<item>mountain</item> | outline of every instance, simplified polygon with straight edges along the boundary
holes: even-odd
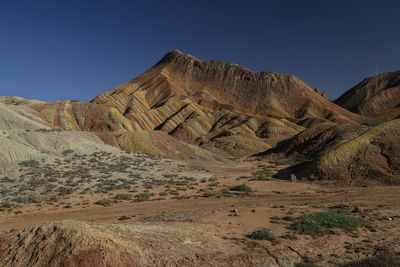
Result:
[[[171,157],[177,156],[181,158],[207,155],[203,149],[237,155],[243,155],[261,152],[275,145],[277,141],[293,136],[310,124],[325,122],[358,124],[359,116],[333,104],[319,91],[311,88],[295,76],[270,72],[255,73],[239,65],[217,61],[204,62],[174,49],[165,55],[155,66],[136,78],[96,97],[89,102],[69,101],[59,101],[52,103],[40,103],[34,108],[48,123],[65,130],[92,132],[106,143],[119,148]]]
[[[139,93],[143,94],[149,108],[154,108],[163,105],[174,95],[178,95],[204,107],[214,109],[224,109],[267,116],[274,116],[286,118],[297,118],[316,117],[339,122],[355,120],[357,116],[338,107],[326,99],[325,95],[318,90],[313,89],[293,75],[270,72],[262,72],[256,73],[236,64],[214,61],[203,62],[190,55],[186,55],[179,51],[173,50],[165,55],[153,68],[129,82],[96,97],[92,102],[110,105],[118,108],[121,113],[128,114],[134,104],[139,104]],[[142,109],[147,107],[142,103]]]
[[[179,140],[210,149],[224,150],[229,153],[240,155],[260,152],[274,145],[277,140],[285,139],[303,130],[303,124],[307,124],[313,118],[312,122],[325,122],[358,124],[358,116],[332,103],[319,91],[311,88],[295,76],[270,72],[255,73],[236,64],[214,61],[205,62],[176,50],[169,52],[152,68],[136,78],[96,97],[87,105],[96,104],[113,110],[118,119],[127,131],[162,131]],[[125,147],[124,142],[118,142],[120,146]]]
[[[391,118],[390,114],[400,115],[400,71],[388,72],[364,79],[364,80],[346,92],[336,100],[334,102],[342,107],[359,114],[367,116],[387,115]]]
[[[312,124],[324,122],[358,124],[358,116],[335,105],[325,98],[324,94],[311,88],[297,78],[291,75],[268,72],[255,73],[239,65],[217,61],[204,62],[175,50],[166,54],[154,67],[132,80],[98,96],[89,102],[75,101],[58,101],[51,103],[28,100],[4,103],[4,108],[17,109],[19,116],[28,117],[45,125],[30,127],[34,130],[49,127],[56,130],[66,130],[61,133],[92,133],[94,139],[117,148],[175,158],[211,158],[211,154],[220,154],[247,155],[260,152],[272,147],[279,141],[297,134]],[[22,138],[31,138],[32,133],[27,133]],[[4,150],[4,155],[9,155],[8,150]],[[30,157],[17,157],[25,159]]]
[[[36,130],[44,128],[61,133],[54,140],[62,136],[67,144],[60,146],[65,149],[70,147],[68,139],[71,135],[82,136],[85,145],[80,149],[94,143],[111,145],[115,148],[179,159],[207,159],[224,158],[230,155],[239,156],[262,153],[262,155],[283,154],[294,158],[300,156],[312,161],[302,174],[320,179],[340,180],[350,183],[360,178],[391,183],[397,176],[398,157],[396,143],[399,137],[398,124],[396,114],[399,72],[386,73],[367,79],[347,92],[336,101],[341,107],[327,99],[323,93],[310,87],[295,76],[273,72],[253,72],[239,65],[214,60],[205,62],[176,50],[169,52],[152,68],[130,81],[100,95],[87,102],[75,101],[58,101],[51,103],[14,98],[3,102],[0,107],[5,115],[3,120],[13,132],[11,125],[20,125],[12,120],[34,121],[35,126],[19,127]],[[52,153],[60,153],[49,140],[39,139],[31,132],[20,134],[12,140],[8,136],[3,143],[9,148],[3,150],[3,157],[10,157],[10,146],[21,146],[20,153],[28,153],[22,147],[28,142],[34,149],[28,156],[21,155],[13,157],[22,159],[39,157],[33,156],[39,148],[41,154],[48,147],[53,148]],[[360,166],[369,172],[356,172],[354,166]],[[378,163],[370,160],[374,157],[383,159]],[[379,116],[371,117],[372,113]],[[11,117],[10,110],[14,110]]]

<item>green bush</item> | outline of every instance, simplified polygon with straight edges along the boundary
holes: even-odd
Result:
[[[213,197],[217,195],[215,194],[217,193],[208,191],[204,193],[203,196],[204,197]]]
[[[94,204],[99,205],[106,206],[110,206],[111,204],[111,200],[107,199],[101,199],[103,200],[99,200],[94,203]]]
[[[277,216],[273,216],[270,218],[270,222],[272,223],[276,223],[274,224],[278,223],[278,220],[281,219]]]
[[[322,233],[323,229],[323,227],[317,223],[313,221],[307,220],[303,218],[303,219],[297,222],[296,222],[290,226],[291,229],[300,234],[306,234],[313,235]]]
[[[114,196],[113,199],[120,200],[131,200],[132,198],[132,194],[118,194]]]
[[[241,184],[243,185],[239,185],[230,187],[230,190],[233,191],[247,192],[251,192],[252,190],[253,189],[245,184]]]
[[[355,217],[350,215],[350,212],[344,209],[333,209],[326,212],[317,212],[306,215],[306,219],[311,220],[316,222],[320,225],[324,227],[333,228],[338,228],[353,229],[365,225],[366,223],[365,219]]]
[[[341,210],[346,209],[348,208],[348,205],[344,204],[336,204],[338,205],[331,206],[330,209],[343,209]]]
[[[316,212],[308,214],[304,216],[297,222],[296,222],[289,227],[298,233],[303,234],[319,234],[323,232],[325,228],[335,228],[354,229],[366,225],[366,220],[362,218],[358,218],[350,215],[350,212],[344,209],[338,208],[340,209],[334,208],[330,210],[325,212]]]
[[[135,195],[134,197],[138,200],[142,200],[142,201],[150,199],[151,194],[150,196],[150,194],[145,192],[146,193],[140,193]]]
[[[269,229],[265,228],[259,228],[255,230],[252,233],[247,235],[248,238],[256,240],[267,240],[271,241],[276,239],[276,236],[271,233]]]

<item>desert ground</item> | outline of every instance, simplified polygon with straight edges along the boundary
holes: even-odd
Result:
[[[82,176],[94,176],[88,184],[84,177],[82,182],[65,180],[65,184],[52,186],[52,190],[45,191],[57,181],[42,183],[17,204],[3,205],[0,216],[0,229],[3,240],[11,240],[17,232],[22,235],[40,225],[45,228],[51,223],[68,229],[79,224],[90,224],[89,233],[96,227],[124,226],[131,227],[147,227],[158,229],[169,227],[174,231],[182,231],[189,236],[175,241],[184,243],[189,251],[185,265],[244,266],[299,266],[336,266],[385,253],[400,254],[400,229],[398,225],[400,218],[400,186],[374,186],[354,187],[328,183],[307,182],[287,177],[273,178],[278,171],[287,167],[267,158],[248,157],[227,159],[223,162],[178,161],[124,151],[117,155],[98,151],[95,163],[101,166],[117,162],[124,165],[128,157],[136,159],[135,164],[124,167],[107,168],[109,177],[126,175],[126,181],[120,178],[110,185],[110,179],[101,179],[102,171],[89,166],[93,155],[76,155],[66,152],[63,161],[58,162],[58,171],[67,173],[76,164],[89,167],[92,171],[83,172]],[[366,222],[358,227],[327,227],[318,232],[306,234],[292,227],[308,214],[330,211],[343,208],[351,217],[360,218]],[[37,171],[55,166],[44,162],[30,163],[21,164],[17,174],[27,179]],[[160,250],[156,255],[157,263],[179,267],[183,256],[178,251],[173,260],[168,261],[169,250]],[[250,233],[261,228],[268,228],[271,235],[265,240],[252,239]],[[38,251],[33,251],[31,257],[37,257],[38,266],[46,262]],[[152,167],[153,171],[142,172],[141,166]],[[29,199],[30,195],[40,195],[42,199]],[[202,255],[194,261],[190,253]],[[244,190],[234,188],[239,185],[247,185]],[[7,179],[12,191],[12,178]],[[106,248],[110,248],[111,244],[101,244]],[[201,236],[190,236],[199,231]],[[141,262],[145,265],[153,265],[148,262]],[[136,183],[126,184],[133,179]],[[117,156],[125,158],[116,161]],[[11,246],[24,246],[18,243]]]

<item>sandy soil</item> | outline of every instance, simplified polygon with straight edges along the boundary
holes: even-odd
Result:
[[[255,174],[267,169],[273,173],[286,166],[273,165],[269,162],[257,162],[246,159],[234,165],[220,166],[222,165],[187,163],[194,169],[207,173],[212,173],[214,178],[184,185],[178,195],[168,194],[162,198],[158,197],[159,193],[165,191],[165,185],[156,186],[146,191],[154,193],[152,197],[145,201],[125,200],[113,200],[109,206],[94,205],[94,201],[99,199],[98,194],[85,196],[85,204],[75,204],[73,199],[64,200],[72,205],[67,208],[63,205],[27,204],[16,207],[17,212],[3,212],[0,216],[0,232],[6,233],[12,229],[19,229],[48,222],[69,219],[82,221],[121,224],[165,224],[186,223],[203,227],[207,224],[215,230],[215,236],[218,237],[225,253],[232,257],[252,256],[257,257],[268,250],[271,255],[290,251],[301,258],[311,258],[316,263],[334,266],[342,262],[355,260],[376,254],[379,249],[388,249],[394,253],[400,253],[400,228],[398,224],[400,217],[400,187],[346,187],[277,180],[254,180]],[[335,205],[346,205],[355,215],[367,219],[371,226],[352,230],[338,230],[331,234],[320,236],[293,234],[288,227],[304,214],[317,211],[325,211]],[[245,236],[260,227],[267,227],[278,239],[274,241],[253,241]],[[231,186],[245,184],[252,188],[253,192],[246,194],[229,190]],[[100,196],[111,199],[118,193],[129,193],[129,190],[120,189]],[[136,194],[145,192],[144,188],[137,188]],[[206,192],[214,193],[206,197]]]

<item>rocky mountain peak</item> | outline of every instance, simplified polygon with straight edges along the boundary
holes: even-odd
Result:
[[[180,50],[175,49],[166,53],[156,65],[156,66],[159,65],[169,63],[179,63],[181,64],[190,61],[200,61],[200,60],[191,55],[181,52]]]

